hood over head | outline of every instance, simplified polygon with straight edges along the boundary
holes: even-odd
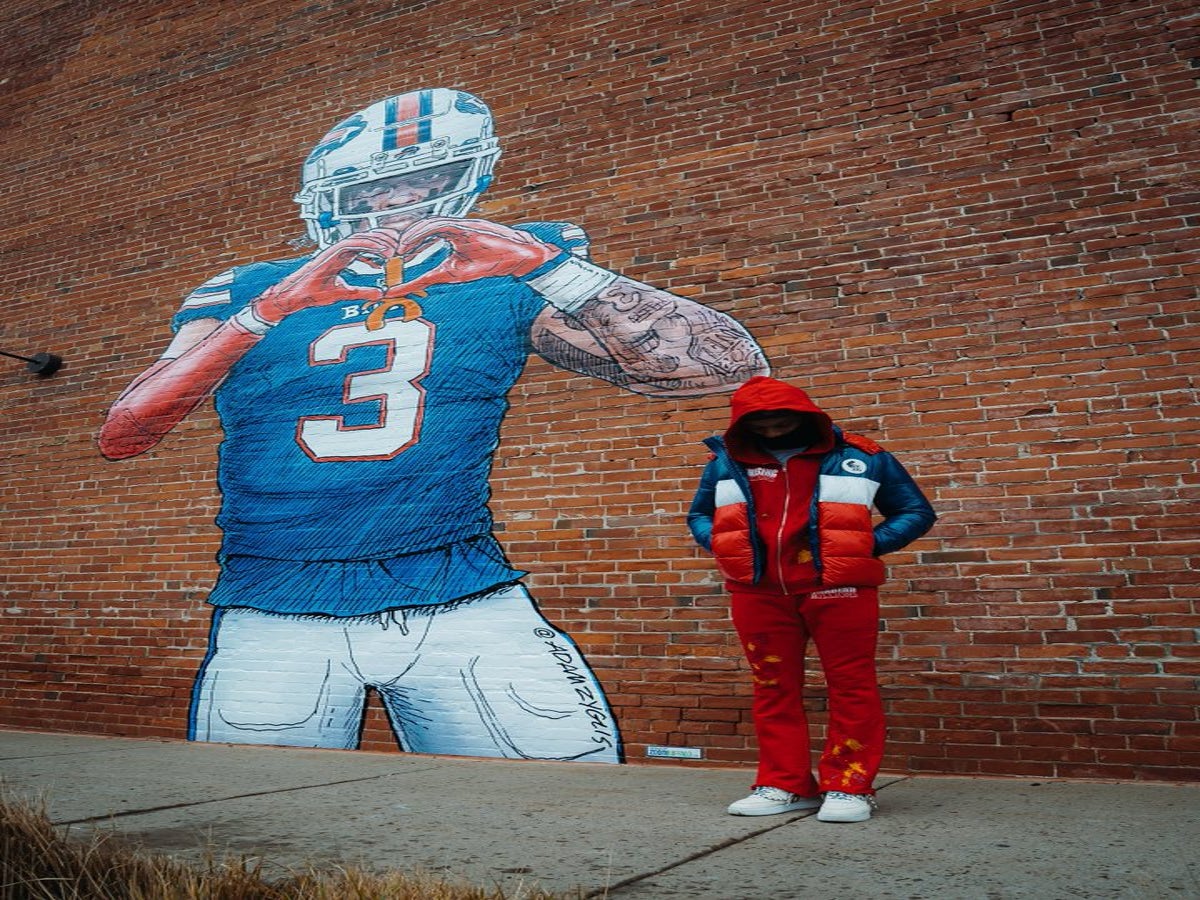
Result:
[[[790,411],[803,416],[815,439],[809,446],[807,452],[823,453],[832,449],[835,442],[835,432],[831,418],[813,402],[803,390],[773,378],[765,376],[755,376],[738,388],[732,396],[730,424],[724,435],[726,447],[735,458],[746,461],[773,460],[755,435],[746,428],[743,421],[747,416],[757,413]]]

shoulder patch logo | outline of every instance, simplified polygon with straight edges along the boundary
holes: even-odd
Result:
[[[865,473],[867,469],[865,462],[855,458],[851,458],[843,461],[840,467],[846,472],[856,475],[860,475]]]

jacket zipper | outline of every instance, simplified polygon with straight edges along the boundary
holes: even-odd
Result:
[[[784,503],[776,540],[776,550],[778,577],[780,585],[784,593],[788,592],[785,576],[784,567],[783,540],[787,524],[790,504],[790,493],[788,481],[787,461],[780,467],[783,477]]]

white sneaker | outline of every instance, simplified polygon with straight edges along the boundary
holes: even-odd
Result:
[[[872,795],[858,795],[833,791],[826,793],[817,816],[818,821],[845,823],[868,821],[877,805]]]
[[[749,796],[733,803],[728,807],[727,812],[732,815],[747,816],[761,816],[778,814],[798,810],[817,809],[821,804],[821,799],[817,797],[803,797],[778,788],[767,786],[755,786]]]

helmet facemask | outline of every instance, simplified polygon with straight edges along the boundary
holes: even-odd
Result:
[[[377,227],[396,217],[461,215],[468,211],[478,194],[475,187],[479,179],[473,176],[474,161],[464,160],[408,172],[340,185],[334,188],[333,208],[338,221],[349,224],[351,231],[359,231]]]

